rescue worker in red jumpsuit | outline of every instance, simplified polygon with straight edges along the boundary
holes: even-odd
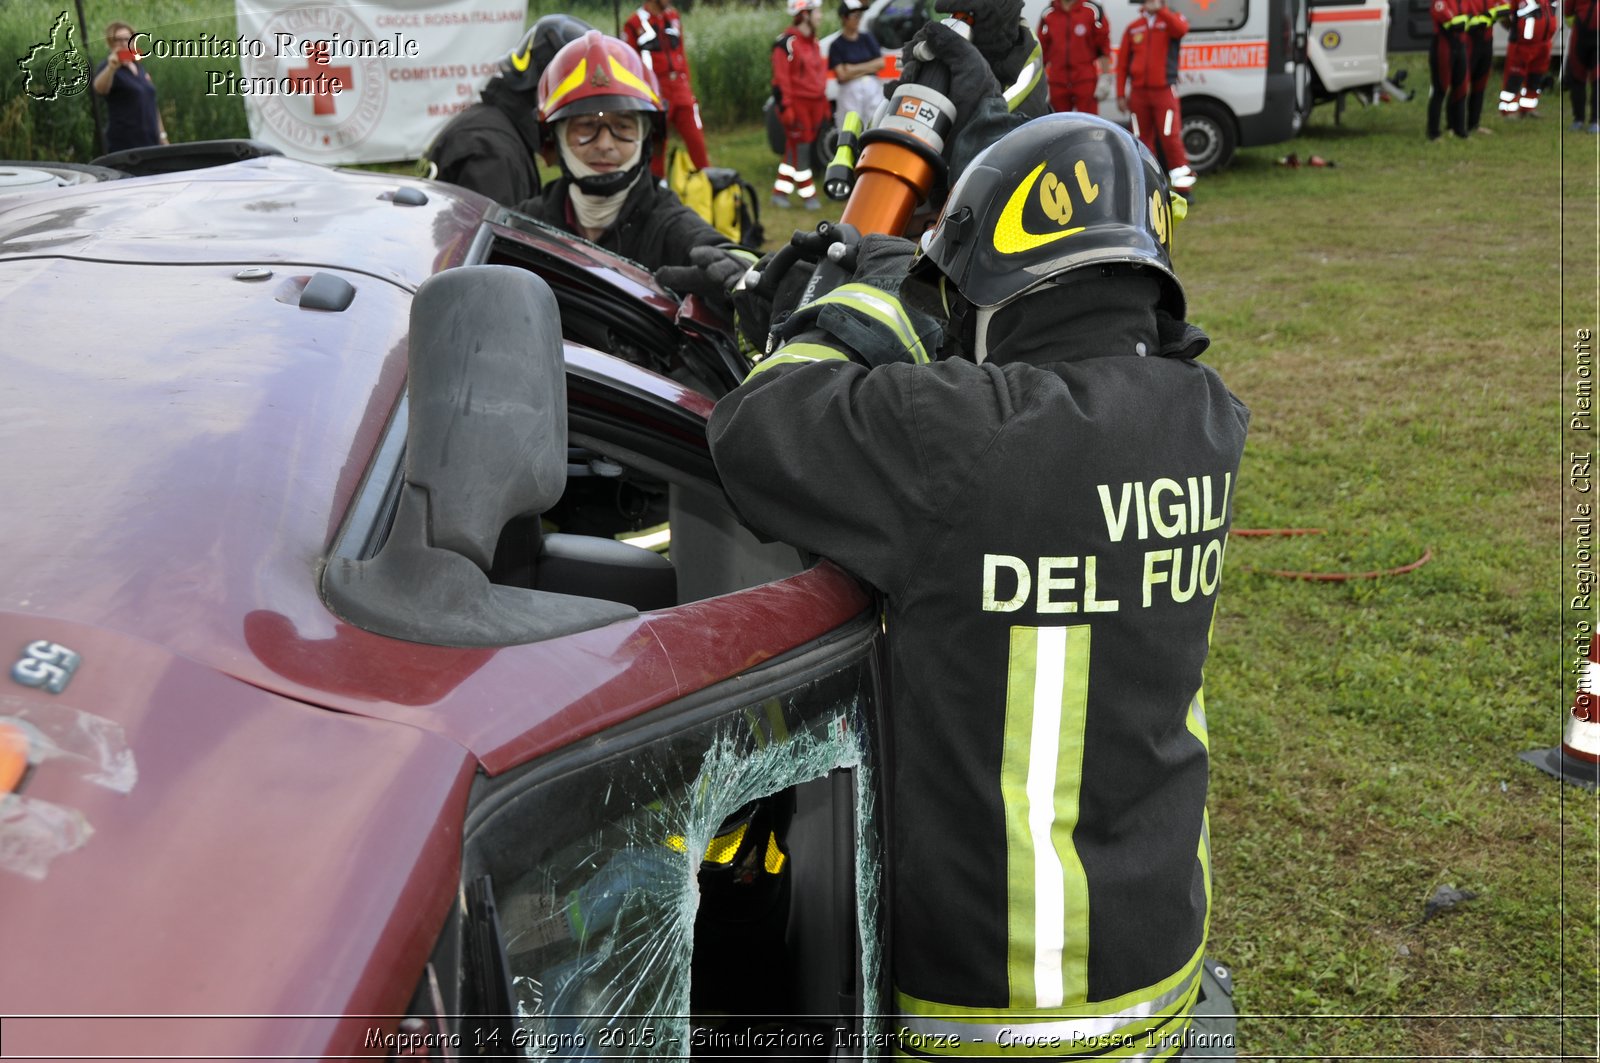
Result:
[[[817,33],[820,22],[820,0],[786,0],[792,23],[774,42],[771,57],[773,96],[785,133],[785,150],[773,188],[773,204],[782,207],[790,206],[789,196],[797,191],[805,208],[811,210],[820,209],[812,172],[812,146],[820,128],[829,116],[830,109],[826,96],[827,63],[818,45]]]
[[[1101,79],[1110,72],[1112,50],[1109,38],[1109,26],[1103,11],[1094,0],[1052,0],[1038,24],[1037,37],[1042,48],[1052,110],[1057,112],[1070,111],[1098,114],[1098,104],[1103,95],[1097,91]]]
[[[1433,0],[1431,9],[1434,37],[1429,53],[1430,89],[1427,114],[1427,138],[1436,142],[1441,136],[1440,115],[1444,111],[1450,132],[1459,137],[1467,137],[1466,115],[1467,79],[1466,35],[1470,15],[1463,10],[1460,0]]]
[[[1184,194],[1195,185],[1195,174],[1189,166],[1183,145],[1181,109],[1174,89],[1178,79],[1181,39],[1190,29],[1185,16],[1168,8],[1164,0],[1142,0],[1142,13],[1127,27],[1119,50],[1117,103],[1132,116],[1135,133],[1152,152],[1164,159],[1173,190]]]
[[[797,310],[781,327],[782,344],[714,408],[707,434],[728,497],[751,526],[838,564],[884,594],[889,653],[888,761],[891,943],[899,1051],[921,1058],[964,1056],[1061,1059],[1172,1058],[1184,1044],[1201,984],[1210,891],[1204,667],[1248,411],[1197,357],[1209,341],[1185,320],[1184,291],[1171,270],[1168,182],[1153,156],[1124,128],[1095,116],[1055,113],[1020,124],[965,168],[907,277],[875,274],[878,248],[907,241],[870,235],[860,245],[854,281]],[[896,293],[946,308],[956,356],[931,361]],[[896,350],[897,359],[868,366],[856,344]]]
[[[624,38],[653,69],[667,107],[666,123],[678,132],[696,169],[705,169],[710,165],[697,100],[691,87],[689,63],[684,48],[683,30],[679,13],[669,0],[645,0],[623,25]],[[651,162],[652,173],[658,178],[664,175],[665,151],[656,153]]]
[[[1573,121],[1570,128],[1574,132],[1586,130],[1592,134],[1600,133],[1600,0],[1573,0],[1568,15],[1571,31],[1566,52],[1563,80],[1571,102]],[[1586,126],[1585,121],[1586,96],[1588,105]]]
[[[1548,0],[1520,0],[1512,16],[1505,59],[1502,89],[1500,93],[1499,111],[1502,118],[1537,117],[1537,108],[1548,72],[1554,38],[1558,28],[1558,22]]]

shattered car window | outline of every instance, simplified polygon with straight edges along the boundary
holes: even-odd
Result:
[[[828,1056],[839,1044],[856,1044],[876,1031],[860,1029],[858,1015],[877,1015],[879,866],[866,698],[867,668],[858,663],[775,697],[731,707],[635,742],[629,749],[532,784],[519,799],[498,810],[473,842],[491,875],[518,1013],[517,1048],[531,1058],[654,1058],[720,1054]],[[852,1015],[836,1018],[841,999],[858,1002]]]

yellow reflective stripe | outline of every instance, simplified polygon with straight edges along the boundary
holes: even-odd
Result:
[[[1002,93],[1009,111],[1013,111],[1033,90],[1043,75],[1042,46],[1036,42],[1035,47],[1015,82]]]
[[[570,75],[556,87],[545,102],[542,110],[547,114],[552,112],[558,108],[563,97],[574,90],[583,83],[587,72],[587,59],[580,59]]]
[[[814,362],[828,360],[849,361],[848,356],[842,352],[821,344],[799,342],[786,344],[773,354],[758,362],[745,378],[746,382],[760,372],[778,365]]]
[[[712,839],[708,844],[703,859],[707,862],[724,865],[730,863],[738,852],[748,828],[748,823],[741,823],[736,829],[728,833]]]
[[[913,362],[925,365],[929,360],[926,350],[899,301],[878,289],[858,282],[841,285],[807,305],[818,306],[833,304],[853,308],[888,326],[911,355]]]
[[[1191,701],[1186,721],[1187,728],[1209,753],[1208,726],[1205,712],[1203,686],[1195,695]]]
[[[786,856],[779,847],[775,834],[770,834],[764,861],[765,870],[770,874],[776,875],[780,873],[786,861]]]
[[[895,997],[899,1030],[924,1039],[922,1045],[913,1040],[911,1046],[929,1054],[1016,1055],[1042,1054],[1055,1057],[1116,1049],[1107,1055],[1128,1059],[1143,1048],[1158,1048],[1152,1059],[1171,1054],[1165,1046],[1147,1045],[1149,1041],[1188,1021],[1198,994],[1204,949],[1204,941],[1177,973],[1151,986],[1109,1000],[1056,1008],[983,1009],[922,1000],[897,991]],[[1056,1047],[1029,1050],[1017,1044],[1005,1049],[996,1043],[1003,1030],[1023,1034],[1039,1042],[1056,1041]],[[930,1047],[928,1041],[941,1037],[960,1040],[962,1047],[954,1050]]]
[[[1089,907],[1087,877],[1072,842],[1078,820],[1088,691],[1089,626],[1068,627],[1011,627],[1001,786],[1007,836],[1008,976],[1011,1006],[1018,1008],[1055,1008],[1087,1002]]]
[[[635,75],[614,56],[609,56],[609,65],[613,76],[624,84],[644,93],[650,100],[659,106],[661,102],[659,97],[653,88],[646,82]]]

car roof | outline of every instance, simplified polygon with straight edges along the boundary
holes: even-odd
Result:
[[[277,155],[205,169],[72,187],[0,199],[0,259],[45,256],[123,263],[340,266],[413,289],[444,264],[442,257],[460,240],[470,241],[491,202],[454,187],[385,174],[328,169]],[[408,206],[406,198],[419,192],[426,202]],[[410,190],[397,201],[396,191]]]

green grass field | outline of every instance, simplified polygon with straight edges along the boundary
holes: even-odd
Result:
[[[1574,401],[1574,337],[1597,326],[1599,137],[1566,132],[1565,100],[1552,94],[1540,120],[1505,124],[1493,116],[1497,71],[1488,98],[1490,135],[1426,143],[1422,100],[1349,109],[1338,127],[1324,107],[1292,144],[1242,150],[1230,171],[1202,180],[1175,252],[1195,320],[1214,337],[1208,359],[1255,412],[1237,496],[1236,528],[1319,528],[1321,535],[1232,539],[1207,685],[1213,759],[1214,956],[1236,966],[1241,1054],[1257,1058],[1596,1058],[1600,984],[1600,809],[1594,795],[1561,786],[1517,759],[1517,752],[1556,744],[1572,697],[1570,633],[1593,613],[1568,608],[1576,546],[1569,528],[1568,454],[1593,445],[1565,431]],[[738,167],[761,192],[770,245],[819,215],[764,205],[775,162],[752,118],[723,112],[708,103],[713,162]],[[8,88],[0,101],[0,137],[11,149],[52,142],[56,134]],[[691,45],[722,17],[730,40],[766,33],[772,12],[697,7],[690,19]],[[696,69],[701,91],[766,75],[731,46]],[[240,134],[232,117],[185,113],[168,119],[176,139]],[[1395,577],[1315,583],[1272,575],[1269,570],[1361,573],[1407,565],[1427,554],[1428,563]],[[1424,901],[1446,883],[1479,896],[1424,923]],[[0,7],[0,41],[31,31],[13,4]],[[1333,160],[1332,169],[1276,165],[1288,152]],[[1420,56],[1403,56],[1415,86],[1427,82]],[[91,0],[91,22],[129,7]],[[157,0],[169,14],[212,5]]]

